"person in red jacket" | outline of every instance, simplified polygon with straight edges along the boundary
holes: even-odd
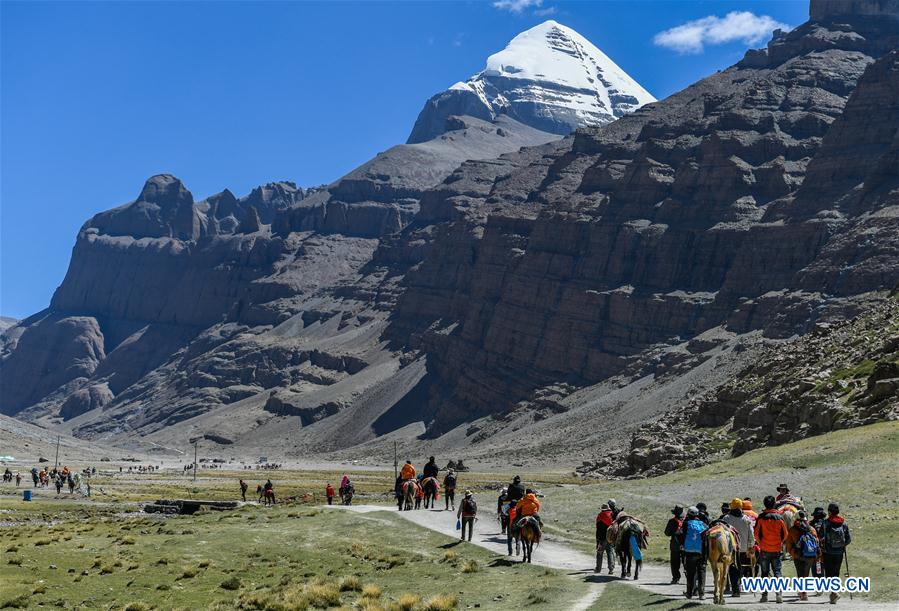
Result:
[[[333,487],[329,482],[326,487],[326,493],[327,501],[328,505],[332,505],[334,496],[335,496],[335,492]]]
[[[612,546],[607,543],[607,532],[613,521],[612,511],[607,504],[603,504],[600,511],[596,517],[596,564],[594,572],[602,572],[603,556],[607,557],[609,574],[612,574],[614,567],[614,556]]]
[[[758,517],[754,530],[755,538],[761,549],[758,562],[761,576],[766,577],[773,573],[775,577],[782,577],[782,551],[784,542],[789,535],[782,513],[775,509],[776,499],[772,496],[765,496],[764,501],[765,510]],[[769,592],[764,592],[760,600],[761,604],[767,602]],[[782,593],[778,591],[776,595],[776,602],[782,603]]]

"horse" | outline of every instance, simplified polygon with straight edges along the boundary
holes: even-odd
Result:
[[[522,544],[523,552],[522,563],[526,562],[531,564],[533,548],[539,544],[542,538],[542,534],[538,520],[531,516],[527,516],[518,521],[518,537]]]
[[[630,577],[632,566],[634,570],[634,580],[638,580],[640,570],[642,566],[642,554],[641,549],[646,547],[646,543],[649,533],[643,522],[633,517],[623,514],[618,519],[607,531],[607,540],[613,544],[621,566],[621,578]]]
[[[719,523],[711,526],[705,534],[705,542],[708,560],[712,567],[714,582],[714,604],[725,605],[725,593],[727,588],[728,572],[730,566],[737,559],[738,546],[734,530],[725,524]]]
[[[785,525],[788,532],[795,522],[798,513],[803,507],[801,499],[797,497],[791,497],[778,503],[777,508],[782,514]],[[790,551],[786,539],[783,546],[783,555],[788,555]]]
[[[434,477],[429,477],[422,480],[421,485],[424,495],[424,509],[434,508],[438,495],[439,485],[438,480]]]
[[[403,499],[403,505],[402,510],[408,511],[413,509],[417,492],[418,492],[419,487],[417,483],[413,478],[405,481],[402,485]]]

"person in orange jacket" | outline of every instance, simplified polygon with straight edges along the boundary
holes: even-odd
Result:
[[[516,516],[518,520],[525,517],[532,517],[536,518],[542,529],[543,524],[539,514],[541,505],[534,492],[534,491],[528,488],[525,493],[525,495],[517,504]]]
[[[333,504],[333,499],[335,495],[335,491],[332,484],[328,483],[326,487],[326,494],[328,506]]]
[[[772,496],[765,496],[764,501],[765,510],[758,517],[754,530],[755,538],[760,548],[758,565],[760,570],[760,576],[768,577],[772,571],[775,577],[782,577],[782,565],[781,556],[784,543],[789,535],[782,513],[775,509],[776,499]],[[768,593],[764,592],[760,600],[761,604],[767,602]],[[782,593],[778,591],[776,595],[776,602],[782,603]]]
[[[416,471],[414,467],[411,462],[407,460],[403,466],[400,471],[400,477],[404,480],[408,480],[416,478]]]

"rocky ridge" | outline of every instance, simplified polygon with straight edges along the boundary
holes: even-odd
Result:
[[[628,447],[619,452],[584,462],[576,471],[586,477],[647,477],[714,461],[729,455],[737,456],[760,446],[785,444],[811,436],[886,420],[899,420],[899,298],[895,296],[868,308],[855,318],[817,324],[812,332],[800,338],[774,344],[762,352],[732,379],[686,404],[682,410],[666,414],[642,427],[632,436]]]

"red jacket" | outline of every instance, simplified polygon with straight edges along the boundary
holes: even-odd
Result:
[[[598,524],[602,523],[607,527],[611,525],[613,520],[611,510],[605,510],[596,515],[596,523]]]
[[[335,496],[335,494],[334,489],[332,485],[328,484],[326,487],[326,496],[330,498]]]

